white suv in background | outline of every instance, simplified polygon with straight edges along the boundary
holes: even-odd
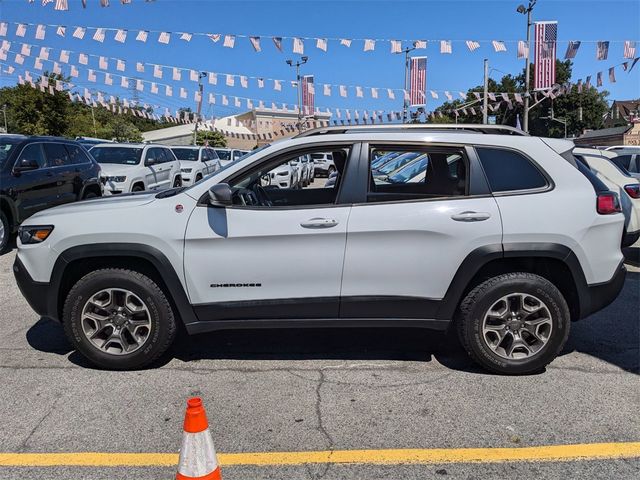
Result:
[[[331,153],[312,153],[311,158],[313,162],[316,177],[317,176],[323,176],[328,177],[337,170],[336,169],[333,161],[333,157]]]
[[[221,165],[217,154],[213,148],[201,146],[172,146],[171,149],[180,162],[182,179],[184,186],[189,186],[201,180],[206,176],[220,169]]]
[[[217,154],[223,167],[230,163],[237,161],[249,152],[245,150],[217,147],[213,147]]]
[[[309,131],[257,151],[191,187],[57,207],[29,217],[20,228],[17,255],[13,269],[21,291],[39,316],[60,320],[70,343],[93,363],[111,369],[141,368],[157,360],[171,345],[181,323],[189,334],[223,329],[326,326],[415,327],[457,331],[467,353],[492,373],[525,374],[540,371],[559,354],[568,337],[571,323],[598,311],[615,299],[623,287],[626,272],[620,245],[624,222],[617,196],[572,155],[573,142],[526,136],[514,128],[476,125],[386,126],[340,127]],[[302,155],[331,151],[337,172],[333,188],[263,188],[266,175]],[[424,181],[384,183],[372,177],[370,165],[382,152],[417,152],[428,157]],[[323,255],[309,256],[309,251],[321,251]]]
[[[147,144],[126,144],[111,143],[97,145],[91,148],[90,152],[101,167],[101,179],[105,186],[104,195],[111,195],[149,190],[161,190],[182,185],[180,164],[170,148],[161,145]]]

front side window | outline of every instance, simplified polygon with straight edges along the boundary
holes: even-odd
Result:
[[[476,147],[477,152],[491,189],[494,192],[500,192],[530,190],[543,188],[548,185],[547,180],[537,167],[527,158],[516,151],[489,147]]]
[[[90,152],[97,162],[103,164],[139,165],[143,149],[141,148],[114,147],[93,147]]]
[[[229,150],[217,149],[215,150],[219,158],[220,159],[226,161],[231,160],[231,153]]]
[[[71,164],[81,164],[85,163],[90,162],[90,160],[83,150],[79,146],[75,145],[66,144],[65,146],[67,150]]]
[[[48,167],[57,167],[70,165],[71,163],[69,156],[65,147],[63,144],[55,143],[44,143],[43,146],[47,162]]]
[[[308,152],[297,152],[281,156],[258,167],[229,182],[233,195],[233,205],[253,207],[285,207],[335,204],[349,153],[350,147],[341,146],[322,153],[325,159],[327,154],[331,154],[337,169],[328,179],[320,178],[311,181],[302,160]]]
[[[46,166],[46,162],[42,147],[40,143],[34,143],[26,146],[22,151],[17,161],[18,166],[25,164],[33,165],[37,165],[37,168],[42,168]]]
[[[467,163],[461,150],[451,149],[415,149],[384,147],[372,149],[370,156],[370,185],[367,200],[371,202],[394,201],[460,196],[465,195],[467,180]]]

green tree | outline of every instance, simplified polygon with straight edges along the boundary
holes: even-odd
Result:
[[[200,130],[197,132],[196,141],[197,145],[204,145],[206,144],[211,147],[227,147],[226,139],[222,133],[216,131]]]

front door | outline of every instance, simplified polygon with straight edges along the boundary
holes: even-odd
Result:
[[[296,154],[292,153],[280,158],[270,159],[238,177],[227,179],[233,193],[233,205],[228,207],[198,206],[192,214],[187,227],[185,241],[185,270],[189,272],[187,279],[188,292],[200,320],[338,318],[340,288],[346,240],[347,223],[351,206],[337,204],[338,185],[328,188],[292,190],[292,197],[279,195],[280,201],[277,206],[270,200],[277,187],[262,188],[261,180],[274,168],[290,160]]]
[[[437,148],[381,145],[370,149],[369,158],[370,179],[366,203],[353,206],[349,221],[342,289],[341,318],[402,318],[433,319],[459,266],[471,251],[483,245],[492,244],[500,245],[502,232],[500,216],[495,199],[490,196],[472,196],[468,195],[469,162],[463,148]],[[396,151],[413,156],[411,161],[383,174],[370,167],[376,158]]]

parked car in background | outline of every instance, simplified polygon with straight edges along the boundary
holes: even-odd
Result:
[[[625,168],[617,164],[618,158],[615,151],[583,148],[575,148],[573,152],[574,156],[594,172],[600,180],[604,182],[611,191],[615,192],[619,195],[623,212],[625,216],[625,226],[622,238],[622,246],[626,247],[635,243],[640,237],[640,181],[629,173]]]
[[[201,180],[206,176],[222,168],[217,154],[213,148],[201,146],[172,146],[171,149],[180,162],[182,181],[184,186],[189,186]]]
[[[14,135],[0,135],[0,254],[7,250],[11,237],[17,230],[21,222],[40,210],[87,198],[102,196],[102,185],[100,181],[100,167],[97,163],[79,143],[64,138]]]
[[[146,144],[122,144],[112,143],[93,146],[90,152],[102,168],[101,179],[105,186],[104,193],[109,195],[150,190],[160,190],[168,188],[182,186],[182,180],[180,163],[170,148],[162,145]]]
[[[372,174],[374,178],[385,180],[396,171],[400,169],[409,163],[414,161],[423,154],[420,152],[407,152],[396,156],[392,159],[384,163],[376,169],[372,169]]]
[[[249,152],[246,150],[235,149],[227,148],[215,147],[214,149],[218,156],[223,167],[230,163],[238,160]]]
[[[336,168],[334,164],[332,154],[330,153],[311,153],[311,158],[313,162],[315,171],[314,175],[319,176],[324,176],[328,178],[332,173],[336,172]]]
[[[97,138],[89,137],[76,137],[75,140],[88,150],[94,146],[99,144],[108,143],[115,143],[113,142],[114,141]]]
[[[305,164],[307,171],[307,184],[309,184],[313,182],[315,178],[315,172],[314,163],[312,159],[310,154],[303,156],[303,164]]]
[[[268,173],[269,178],[270,180],[269,185],[275,187],[287,189],[293,188],[297,188],[298,183],[297,180],[297,173],[295,168],[290,161],[280,165]]]
[[[311,175],[310,170],[312,170],[310,164],[310,160],[308,155],[303,155],[292,161],[292,165],[297,171],[298,185],[301,189],[305,187],[311,183]]]

